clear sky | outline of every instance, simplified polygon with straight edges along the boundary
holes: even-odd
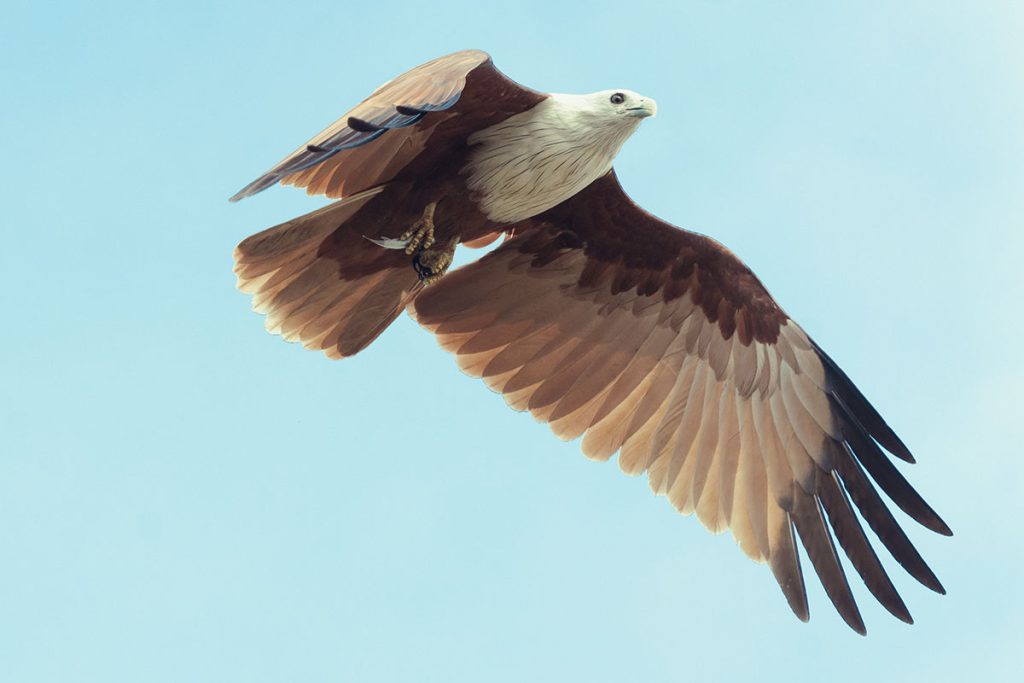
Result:
[[[132,2],[8,3],[0,20],[0,203],[2,207],[0,381],[0,680],[6,682],[387,681],[1009,680],[1019,676],[1024,639],[1021,370],[1024,193],[1024,10],[1014,2],[598,2],[552,6],[547,2]],[[542,90],[576,93],[623,86],[657,98],[660,112],[627,143],[617,165],[623,184],[640,204],[674,223],[712,234],[749,263],[784,306],[852,376],[915,452],[920,464],[900,467],[957,532],[942,539],[908,521],[909,532],[950,592],[937,597],[887,562],[918,624],[900,624],[855,585],[870,635],[862,639],[845,627],[814,580],[809,582],[812,623],[796,621],[767,569],[747,561],[728,535],[714,537],[611,464],[592,463],[458,370],[427,334],[405,317],[360,357],[337,363],[266,334],[231,274],[231,248],[246,235],[322,205],[295,189],[277,188],[233,206],[225,199],[390,77],[429,58],[466,47],[487,49],[507,75]]]

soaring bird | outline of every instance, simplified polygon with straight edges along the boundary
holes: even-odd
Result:
[[[652,490],[717,533],[729,529],[745,555],[768,565],[794,613],[806,622],[809,612],[796,537],[839,614],[853,630],[866,633],[832,535],[875,598],[897,618],[912,624],[911,616],[871,545],[856,512],[907,573],[939,594],[945,590],[908,538],[877,489],[917,522],[942,535],[952,532],[895,467],[889,456],[915,462],[909,450],[843,371],[780,307],[755,275],[732,252],[708,237],[673,226],[642,210],[623,192],[611,164],[642,120],[656,113],[656,101],[622,88],[582,95],[540,93],[520,85],[498,72],[487,53],[470,49],[432,60],[384,84],[360,104],[230,199],[249,197],[279,182],[340,201],[247,238],[235,250],[235,274],[269,331],[335,358],[354,355],[371,343],[404,309],[433,334],[466,373],[480,378],[517,410],[527,410],[562,439],[582,438],[583,453],[604,461],[615,455],[626,474],[647,473]],[[482,247],[504,236],[504,243],[474,262],[447,274],[456,246]]]

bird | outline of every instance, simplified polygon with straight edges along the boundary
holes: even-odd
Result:
[[[949,537],[953,532],[896,467],[892,459],[916,462],[907,446],[830,356],[784,311],[750,269],[718,241],[661,220],[636,205],[622,189],[612,164],[623,143],[658,109],[654,100],[622,88],[581,95],[537,92],[506,77],[483,50],[465,50],[429,61],[384,84],[358,105],[232,197],[234,202],[281,183],[338,201],[244,239],[234,251],[236,281],[271,332],[335,359],[356,355],[406,311],[455,357],[462,372],[480,378],[515,410],[528,411],[563,440],[579,439],[585,456],[604,462],[617,454],[619,467],[630,476],[646,473],[652,490],[714,533],[730,531],[744,555],[768,566],[795,616],[808,622],[809,608],[798,542],[838,614],[856,633],[867,634],[838,548],[878,602],[898,620],[914,621],[857,517],[861,517],[890,555],[916,580],[940,595],[946,590],[912,543],[879,491],[914,521]],[[457,246],[482,247],[504,240],[475,261],[448,272]]]

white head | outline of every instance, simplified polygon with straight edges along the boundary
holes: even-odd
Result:
[[[610,170],[615,157],[624,143],[635,131],[642,120],[656,113],[655,101],[628,90],[616,89],[583,95],[552,94],[533,108],[472,134],[467,140],[474,150],[465,169],[469,189],[475,193],[481,209],[491,220],[508,223],[518,222],[546,210],[570,197]]]
[[[552,98],[557,101],[563,114],[576,118],[578,124],[587,124],[594,127],[628,127],[632,132],[642,119],[656,114],[657,108],[656,102],[633,91],[624,89],[613,89],[582,95],[553,94]]]

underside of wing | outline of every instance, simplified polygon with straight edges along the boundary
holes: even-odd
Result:
[[[694,513],[713,532],[730,529],[746,555],[768,564],[796,615],[805,620],[809,614],[797,546],[798,538],[834,606],[853,630],[866,631],[835,546],[835,539],[875,597],[895,616],[910,623],[911,617],[861,527],[855,508],[898,562],[923,584],[942,593],[942,586],[918,554],[877,491],[876,486],[911,517],[934,531],[949,535],[949,529],[897,471],[884,450],[910,461],[909,451],[845,375],[778,306],[757,279],[733,254],[708,238],[677,229],[635,207],[610,173],[570,200],[516,228],[517,235],[480,260],[450,274],[416,298],[413,313],[468,374],[480,377],[516,410],[528,410],[564,440],[583,436],[582,449],[590,458],[607,459],[618,452],[620,467],[629,474],[647,472],[651,487],[685,514]]]
[[[458,116],[460,126],[470,131],[488,124],[490,118],[507,116],[535,105],[545,96],[514,83],[496,70],[487,53],[476,50],[466,50],[435,59],[407,72],[383,85],[357,106],[232,197],[234,201],[253,195],[279,182],[307,189],[308,194],[324,194],[330,197],[349,196],[391,180],[414,159],[423,153],[436,128]]]

